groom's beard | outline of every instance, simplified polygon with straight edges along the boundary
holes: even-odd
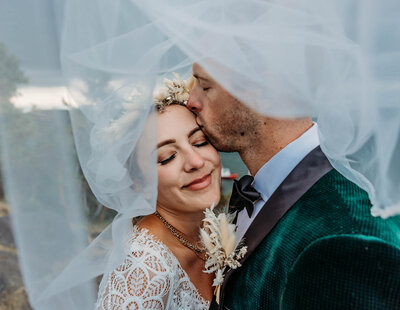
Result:
[[[200,126],[200,127],[212,145],[220,152],[239,152],[250,145],[253,145],[259,142],[260,136],[259,130],[261,126],[256,118],[251,118],[249,114],[245,114],[231,120],[227,119],[222,121],[215,122],[213,126]]]
[[[214,128],[217,133],[211,130],[209,131],[203,126],[201,126],[201,129],[206,136],[209,141],[218,151],[223,152],[236,152],[240,149],[238,146],[239,139],[236,137],[239,133],[233,130],[233,131],[228,128],[221,128],[220,124],[217,124]]]

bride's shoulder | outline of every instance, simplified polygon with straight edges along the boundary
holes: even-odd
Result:
[[[168,248],[145,228],[139,228],[135,226],[126,238],[124,243],[126,252],[124,261],[104,277],[98,293],[98,297],[96,309],[130,308],[134,304],[139,309],[168,309],[168,298],[170,290],[174,290],[179,280],[179,275],[176,261]]]
[[[125,248],[128,256],[132,257],[132,259],[151,259],[155,261],[161,261],[169,267],[173,266],[175,262],[174,257],[172,253],[165,244],[161,241],[146,228],[138,227],[140,226],[135,225],[127,239]]]

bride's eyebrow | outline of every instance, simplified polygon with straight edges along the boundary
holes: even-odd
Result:
[[[169,144],[176,143],[176,140],[174,139],[167,139],[169,140],[165,140],[157,144],[157,149],[161,147]]]

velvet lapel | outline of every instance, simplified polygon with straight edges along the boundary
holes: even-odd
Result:
[[[295,204],[297,200],[307,192],[318,180],[333,168],[326,157],[318,146],[307,155],[292,171],[272,195],[263,207],[250,226],[244,236],[246,245],[248,246],[248,250],[241,262],[243,264],[256,248],[269,233],[289,209]],[[222,292],[231,275],[236,271],[231,269],[226,272],[224,283],[222,287]]]

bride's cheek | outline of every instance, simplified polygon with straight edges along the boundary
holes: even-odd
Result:
[[[207,148],[207,151],[210,157],[214,163],[219,163],[220,161],[220,157],[218,152],[210,143]]]
[[[166,165],[164,166],[159,166],[157,170],[158,178],[158,187],[168,187],[168,183],[170,183],[171,177],[171,173]]]
[[[212,160],[211,160],[215,168],[220,167],[221,167],[221,162],[220,157],[217,151],[215,149],[214,152],[212,154]]]

